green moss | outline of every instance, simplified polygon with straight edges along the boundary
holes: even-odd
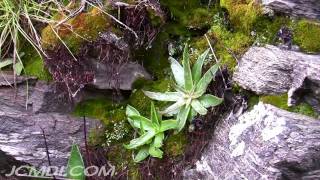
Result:
[[[25,75],[37,77],[39,80],[50,81],[52,80],[52,76],[51,75],[46,68],[43,60],[30,44],[26,46],[25,45],[21,51],[23,53],[22,60],[22,61],[24,65],[24,73]]]
[[[208,9],[207,5],[209,4],[207,3],[203,3],[203,4],[198,0],[179,1],[167,0],[161,0],[160,2],[161,4],[169,9],[171,13],[172,19],[178,23],[186,27],[196,29],[201,29],[210,26],[211,21],[212,23],[212,18],[211,18],[214,13],[213,11],[209,10]]]
[[[305,103],[300,103],[300,104],[296,106],[290,107],[287,106],[287,101],[288,97],[287,94],[283,94],[285,95],[273,96],[264,96],[260,97],[260,101],[261,101],[265,103],[273,105],[277,107],[288,111],[297,113],[313,117],[318,117],[318,115],[313,109],[311,106]]]
[[[233,26],[234,27],[238,30],[248,33],[252,30],[252,26],[261,13],[260,8],[258,5],[256,5],[254,0],[221,0],[220,2],[220,6],[225,8],[229,11],[230,20]]]
[[[104,31],[109,28],[111,29],[111,22],[109,18],[102,12],[96,8],[92,8],[89,12],[82,13],[66,22],[69,26],[65,25],[61,25],[55,28],[54,25],[50,25],[43,29],[41,34],[42,38],[42,45],[44,49],[54,50],[58,45],[62,45],[62,43],[56,35],[55,32],[56,32],[59,36],[72,52],[76,52],[83,43],[87,41],[91,41],[95,40],[98,36],[100,32]],[[64,18],[62,15],[58,15],[56,18],[60,20]],[[53,29],[56,30],[54,33]]]
[[[24,64],[24,71],[26,75],[30,76],[34,76],[38,78],[39,80],[50,81],[52,80],[52,77],[48,70],[45,68],[44,63],[41,57],[37,56],[32,61],[28,61],[30,62]]]
[[[254,41],[252,37],[249,36],[242,32],[232,32],[228,30],[220,25],[213,25],[207,34],[208,37],[211,41],[213,47],[214,45],[215,53],[220,61],[221,65],[228,67],[229,70],[233,71],[237,64],[236,58],[240,58],[242,54],[244,54]],[[193,51],[198,53],[192,55],[192,57],[196,58],[209,47],[208,43],[205,37],[198,38],[193,38],[191,46],[195,49],[197,49]],[[211,59],[212,62],[215,63],[215,59]]]
[[[141,179],[141,176],[139,172],[139,164],[136,164],[133,160],[132,155],[132,151],[129,151],[124,148],[122,144],[118,144],[111,147],[110,148],[107,155],[107,159],[111,162],[111,164],[115,166],[117,172],[121,172],[125,170],[127,170],[129,180],[130,179]]]
[[[320,26],[319,22],[314,22],[306,20],[301,20],[295,25],[294,30],[294,42],[304,51],[311,53],[315,53],[320,52],[320,35],[319,37],[320,31]]]
[[[286,26],[290,26],[290,19],[286,17],[276,16],[272,18],[271,18],[264,16],[260,16],[255,20],[257,21],[253,24],[253,28],[256,32],[256,43],[261,45],[266,44],[273,44],[276,39],[275,38],[278,32],[281,28],[282,27]]]
[[[184,154],[186,146],[188,141],[187,140],[186,133],[181,133],[173,135],[172,135],[168,137],[169,138],[165,141],[164,148],[164,152],[170,157],[176,157]]]

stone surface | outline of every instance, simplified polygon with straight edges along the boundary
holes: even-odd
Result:
[[[37,167],[48,165],[46,154],[44,139],[41,128],[44,130],[48,144],[52,165],[61,166],[66,165],[72,143],[76,143],[83,147],[84,143],[84,124],[82,118],[78,118],[65,114],[59,112],[59,108],[54,108],[62,105],[57,101],[57,96],[47,91],[52,86],[42,82],[28,81],[28,89],[25,81],[21,79],[15,90],[12,86],[2,85],[0,87],[0,159],[3,159],[5,163],[20,161],[20,163],[28,163]],[[88,119],[87,126],[88,131],[92,128],[100,126],[99,121]],[[0,173],[9,168],[0,166]],[[7,79],[10,85],[10,75],[6,75]],[[27,101],[27,92],[29,92],[29,98]],[[4,159],[12,159],[9,162]],[[4,80],[0,76],[0,81]],[[8,157],[4,157],[5,153]]]
[[[305,96],[313,97],[313,101],[318,101],[319,105],[320,95],[320,55],[311,55],[279,48],[275,46],[267,45],[264,47],[251,47],[244,55],[240,61],[233,76],[233,80],[238,84],[245,89],[253,91],[258,94],[266,94],[270,95],[288,93],[288,105],[292,105],[296,103]]]
[[[235,113],[231,113],[223,120],[218,123],[212,140],[200,159],[193,169],[184,170],[184,179],[201,179],[205,180],[218,179],[320,179],[320,141],[320,121],[306,116],[288,112],[266,104],[260,103],[248,112],[242,113],[242,109]]]
[[[319,0],[262,0],[260,1],[262,5],[275,11],[278,12],[284,13],[289,15],[294,16],[304,17],[312,19],[320,19],[320,5]]]
[[[113,73],[111,72],[114,71],[114,65],[113,67],[105,64],[94,61],[95,65],[95,77],[93,83],[91,83],[95,88],[100,89],[113,89],[128,90],[132,90],[132,86],[135,81],[141,78],[148,79],[146,80],[151,80],[152,78],[150,74],[139,64],[130,62],[123,64],[119,66],[118,70]],[[114,74],[111,77],[110,74]]]

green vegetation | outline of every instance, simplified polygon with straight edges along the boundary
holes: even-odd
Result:
[[[134,162],[138,162],[142,161],[149,156],[149,155],[153,157],[162,158],[164,152],[160,148],[162,147],[165,136],[164,132],[176,128],[177,124],[177,120],[162,120],[162,116],[156,111],[153,103],[151,103],[151,117],[152,118],[148,119],[140,115],[140,113],[133,107],[128,105],[126,113],[127,113],[129,124],[130,122],[131,126],[137,130],[140,136],[139,138],[134,139],[130,141],[130,144],[124,146],[128,149],[139,149],[138,153],[134,158]]]
[[[79,147],[77,145],[73,145],[71,151],[71,152],[68,163],[67,170],[67,178],[75,180],[85,180],[85,167]]]
[[[16,75],[20,75],[24,67],[23,66],[21,58],[21,53],[20,51],[23,46],[22,45],[26,42],[30,44],[37,52],[41,56],[44,52],[40,44],[40,36],[39,36],[35,26],[35,22],[41,22],[46,23],[51,22],[50,18],[50,14],[44,12],[47,7],[45,3],[39,3],[34,0],[22,0],[18,1],[6,0],[0,0],[0,30],[1,34],[0,41],[0,61],[4,61],[8,62],[11,61],[11,63],[7,63],[7,65],[12,65],[14,71]],[[55,12],[56,9],[52,8],[52,12]],[[5,60],[4,58],[10,58]]]
[[[253,25],[256,21],[256,20],[259,16],[261,14],[259,5],[256,5],[254,0],[221,0],[220,2],[220,6],[227,9],[229,13],[230,19],[232,25],[236,30],[248,33],[252,30]]]
[[[184,154],[186,146],[188,141],[187,140],[186,133],[177,133],[179,134],[174,134],[168,137],[168,138],[164,144],[164,150],[166,154],[170,157],[177,157]]]
[[[208,11],[208,4],[206,3],[203,4],[198,0],[178,1],[168,0],[161,0],[160,3],[169,9],[171,13],[172,19],[181,25],[181,26],[186,27],[190,29],[200,29],[208,27],[210,27],[212,20],[211,18],[214,12],[215,11]]]
[[[288,107],[287,102],[288,97],[287,94],[283,94],[285,95],[273,96],[262,96],[260,97],[260,101],[264,102],[264,103],[273,105],[277,107],[288,111],[297,113],[313,117],[318,117],[317,113],[315,112],[311,106],[305,103],[300,103],[300,104],[296,106]]]
[[[299,21],[298,21],[294,28],[294,42],[304,51],[311,53],[316,53],[320,52],[320,35],[319,37],[320,31],[320,23],[318,22],[314,22],[306,20],[301,20]]]
[[[55,28],[55,24],[50,24],[42,30],[42,47],[45,49],[54,50],[57,46],[65,44],[73,53],[77,52],[81,46],[84,42],[88,42],[96,40],[100,32],[106,31],[108,29],[113,30],[110,19],[103,11],[97,8],[93,7],[90,11],[82,13],[72,18],[65,23],[69,25],[62,24]],[[56,21],[60,21],[66,18],[61,14],[57,14],[55,17]]]
[[[222,103],[222,99],[221,99],[209,94],[204,95],[209,84],[212,80],[219,67],[218,64],[212,66],[202,77],[202,67],[204,62],[207,57],[209,50],[205,51],[198,59],[191,70],[189,59],[190,60],[188,49],[187,44],[184,49],[183,58],[183,67],[174,58],[170,58],[172,71],[176,82],[175,88],[176,92],[169,92],[161,93],[157,92],[143,91],[145,95],[151,98],[160,101],[176,102],[174,104],[168,107],[160,113],[170,116],[177,114],[178,125],[176,129],[179,133],[183,129],[186,123],[187,119],[192,120],[192,118],[198,114],[204,115],[207,114],[207,108],[218,105]]]

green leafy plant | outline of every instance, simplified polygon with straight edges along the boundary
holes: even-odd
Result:
[[[126,113],[128,117],[128,120],[132,127],[134,127],[139,133],[140,137],[131,140],[129,144],[124,147],[130,149],[140,149],[134,159],[135,162],[139,162],[143,160],[149,156],[149,155],[153,157],[162,158],[164,152],[160,148],[162,147],[165,136],[164,132],[168,130],[175,129],[177,125],[177,120],[162,120],[162,116],[156,111],[153,103],[151,103],[151,118],[149,119],[142,116],[140,114],[136,109],[129,105],[127,106]]]
[[[84,162],[80,151],[78,146],[77,145],[73,145],[71,151],[71,152],[68,163],[67,170],[67,178],[75,180],[85,180],[85,171],[84,173],[85,167]]]
[[[34,0],[21,0],[17,1],[9,0],[1,0],[0,3],[0,60],[6,57],[11,57],[10,63],[5,66],[13,65],[13,69],[16,75],[20,75],[23,68],[20,51],[21,50],[21,46],[25,41],[31,44],[37,52],[41,55],[45,54],[41,47],[40,37],[36,29],[35,22],[43,22],[47,23],[51,21],[50,18],[50,14],[46,12],[47,7],[49,2],[45,0],[42,4]],[[2,62],[6,62],[5,58]],[[53,8],[49,9],[53,11]]]
[[[199,113],[199,114],[203,115],[207,114],[207,108],[218,105],[222,103],[223,99],[214,96],[210,94],[205,94],[206,91],[209,84],[213,79],[220,65],[217,64],[213,66],[202,76],[202,69],[204,62],[208,55],[209,49],[200,55],[198,59],[191,69],[189,59],[190,59],[187,44],[184,49],[183,56],[183,66],[180,65],[178,61],[171,57],[169,59],[171,64],[171,68],[176,82],[175,87],[176,92],[168,92],[162,93],[156,92],[144,91],[145,95],[152,99],[160,101],[164,101],[175,102],[160,113],[171,116],[177,114],[177,118],[178,122],[176,130],[180,132],[184,127],[186,123],[187,119],[192,120],[193,117]]]

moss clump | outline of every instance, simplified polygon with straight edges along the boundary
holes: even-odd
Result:
[[[262,96],[260,97],[260,101],[264,102],[264,103],[273,105],[277,107],[288,111],[297,113],[313,117],[317,117],[318,115],[313,109],[311,106],[305,103],[300,103],[299,105],[291,107],[288,107],[287,102],[288,97],[287,94],[283,94],[285,95],[273,96]]]
[[[50,81],[52,80],[52,76],[51,75],[46,68],[43,60],[30,44],[26,46],[25,45],[21,51],[23,53],[22,60],[22,61],[24,65],[24,74],[28,76],[33,76],[38,78],[39,80]]]
[[[258,45],[269,44],[273,44],[276,39],[275,39],[278,32],[281,28],[281,27],[290,26],[290,19],[286,17],[276,16],[272,18],[271,18],[264,16],[259,16],[256,20],[256,21],[253,25],[253,27],[256,33],[256,38],[255,43]]]
[[[320,25],[319,23],[306,20],[302,20],[298,21],[294,28],[294,42],[298,45],[299,45],[302,50],[311,53],[315,53],[320,52],[320,35],[319,37],[320,31]]]
[[[203,4],[198,0],[179,1],[167,0],[161,0],[160,2],[161,4],[169,9],[171,13],[172,19],[183,26],[186,27],[194,29],[201,29],[209,26],[210,28],[210,23],[212,22],[212,18],[211,18],[214,13],[213,11],[209,11],[207,7],[208,3],[203,3]]]
[[[35,58],[27,63],[25,63],[24,71],[26,75],[30,76],[34,76],[38,78],[39,80],[50,81],[52,80],[52,77],[48,70],[46,69],[43,61],[41,57],[40,56],[36,56]]]
[[[101,120],[105,124],[104,143],[105,145],[110,146],[114,144],[121,143],[125,142],[132,131],[126,117],[125,110],[125,106],[121,104],[113,104],[110,100],[102,99],[93,99],[81,103],[77,105],[75,109],[74,114],[78,116],[85,116],[95,118]],[[102,136],[97,134],[94,136]]]
[[[230,31],[226,28],[219,25],[215,25],[208,31],[207,35],[210,40],[213,40],[211,45],[215,47],[215,53],[220,61],[221,64],[225,66],[230,70],[233,71],[237,64],[236,58],[240,58],[242,54],[244,54],[254,41],[252,37],[249,36],[242,32],[237,31],[235,32]],[[205,37],[197,38],[192,40],[192,45],[197,53],[192,55],[192,57],[197,57],[204,51],[210,47]],[[210,61],[215,62],[212,56]]]
[[[261,11],[259,5],[255,4],[255,0],[221,0],[220,2],[220,6],[227,9],[229,13],[229,17],[232,24],[236,29],[247,33],[251,31],[252,30],[252,26],[261,13]]]
[[[69,25],[61,25],[57,27],[53,24],[48,26],[42,30],[41,37],[42,35],[42,45],[44,49],[54,50],[58,45],[62,45],[62,43],[56,34],[58,34],[61,39],[68,47],[72,52],[76,52],[84,42],[88,41],[92,41],[96,39],[100,33],[111,27],[111,21],[103,12],[96,8],[92,8],[91,10],[85,13],[82,13],[71,19],[65,23]],[[55,19],[61,20],[65,18],[61,15],[57,15]]]
[[[172,135],[168,137],[168,138],[165,142],[164,147],[164,151],[168,156],[172,157],[176,157],[184,154],[187,143],[187,138],[185,133],[181,133],[173,135]]]
[[[110,147],[107,155],[107,159],[111,162],[112,166],[113,164],[116,168],[116,172],[121,172],[125,170],[129,171],[128,172],[128,178],[131,179],[141,179],[139,171],[139,164],[136,164],[133,160],[132,156],[132,152],[127,150],[123,147],[123,144],[119,144],[111,147]]]

